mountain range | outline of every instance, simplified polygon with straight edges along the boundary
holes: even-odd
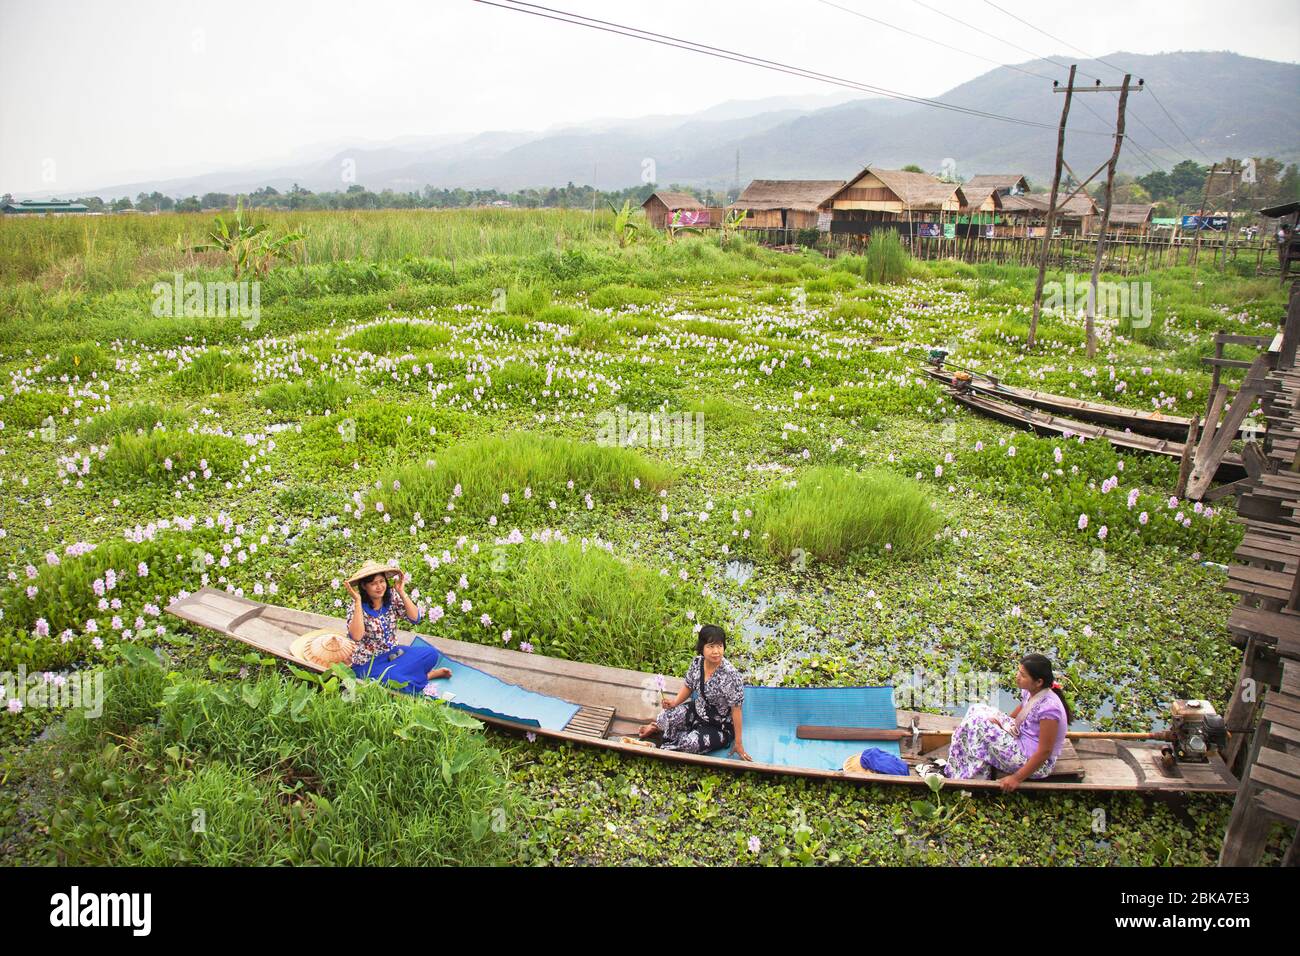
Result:
[[[889,168],[914,163],[929,171],[949,170],[964,179],[983,172],[1018,172],[1041,184],[1051,176],[1062,97],[1047,78],[1066,76],[1055,62],[1039,60],[993,69],[934,99],[943,106],[977,110],[1027,121],[1015,123],[895,99],[842,93],[829,97],[784,97],[725,103],[694,114],[611,118],[542,131],[490,131],[473,134],[404,137],[385,143],[336,143],[297,150],[292,160],[175,178],[103,186],[78,192],[108,199],[156,191],[178,198],[210,192],[249,192],[267,185],[285,191],[295,183],[314,191],[341,191],[354,182],[373,190],[413,191],[424,187],[513,190],[578,183],[609,190],[642,184],[649,168],[653,181],[724,190],[735,186],[738,152],[740,186],[755,178],[848,179],[868,164]],[[1119,171],[1140,175],[1190,158],[1203,165],[1229,157],[1269,156],[1288,162],[1300,161],[1300,65],[1252,58],[1228,52],[1181,52],[1144,55],[1119,51],[1093,61],[1079,60],[1079,85],[1086,89],[1095,74],[1117,84],[1116,65],[1146,82],[1129,96],[1127,134]],[[1065,159],[1082,176],[1109,156],[1116,110],[1115,94],[1084,91],[1073,96]]]

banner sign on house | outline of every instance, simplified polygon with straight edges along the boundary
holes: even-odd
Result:
[[[956,235],[955,223],[945,223],[943,226],[943,236],[947,239],[954,239]]]
[[[914,234],[919,237],[929,237],[938,238],[942,236],[942,230],[939,223],[918,223],[914,225]]]
[[[695,210],[687,209],[679,209],[672,212],[671,226],[678,227],[705,226],[710,225],[710,218],[708,209]]]
[[[817,230],[821,232],[830,232],[833,213],[829,212],[819,212],[817,220]]]

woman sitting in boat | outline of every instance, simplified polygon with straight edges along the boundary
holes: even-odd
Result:
[[[731,745],[733,753],[743,760],[752,760],[742,743],[743,678],[733,665],[724,658],[726,639],[723,629],[715,625],[705,625],[700,630],[697,642],[697,655],[687,669],[683,687],[674,698],[663,697],[664,709],[655,720],[640,727],[640,738],[663,734],[660,749],[694,753],[708,753]]]
[[[406,684],[403,690],[409,693],[422,693],[428,680],[452,676],[450,669],[439,665],[440,653],[433,647],[410,647],[397,644],[399,616],[414,624],[421,620],[419,609],[406,592],[403,572],[394,567],[381,565],[371,562],[346,581],[346,587],[353,600],[346,617],[349,635],[356,644],[350,662],[356,676]]]
[[[1016,679],[1023,701],[1008,716],[986,704],[973,704],[952,735],[945,771],[947,777],[963,779],[988,779],[994,769],[1006,774],[997,781],[1004,792],[1012,792],[1026,779],[1042,779],[1050,775],[1065,742],[1071,711],[1058,683],[1054,682],[1051,662],[1041,654],[1029,654],[1021,659]]]

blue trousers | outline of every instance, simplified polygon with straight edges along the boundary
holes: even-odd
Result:
[[[368,663],[353,665],[354,673],[360,678],[372,678],[388,683],[404,683],[401,692],[412,694],[421,694],[428,682],[427,673],[439,666],[440,654],[437,648],[398,646],[387,651],[375,654]]]

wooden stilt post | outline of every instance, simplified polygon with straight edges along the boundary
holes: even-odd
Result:
[[[1063,153],[1067,121],[1073,93],[1077,65],[1071,65],[1065,92],[1065,99],[1058,130],[1058,137],[1053,182],[1050,195],[1044,239],[1039,261],[1031,321],[1027,339],[1027,346],[1031,348],[1035,345],[1037,327],[1041,310],[1043,286],[1056,212],[1056,206],[1064,157]]]

